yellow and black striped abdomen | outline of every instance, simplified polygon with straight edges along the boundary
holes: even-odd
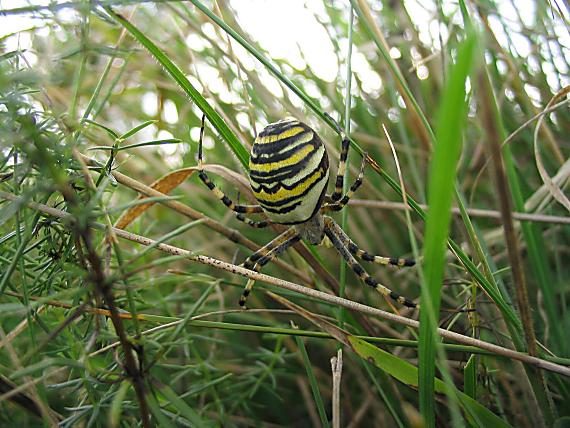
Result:
[[[329,165],[327,153],[323,142],[309,126],[295,119],[286,119],[267,126],[254,141],[250,158],[250,181],[253,192],[259,203],[272,221],[283,224],[298,224],[309,220],[320,208],[327,186],[329,174]]]

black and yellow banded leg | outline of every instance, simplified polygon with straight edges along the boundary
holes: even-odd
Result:
[[[365,284],[370,286],[376,290],[381,294],[389,297],[398,303],[406,307],[415,308],[419,306],[412,301],[402,296],[379,283],[366,272],[342,242],[336,231],[337,227],[331,217],[325,217],[325,233],[340,254],[346,261],[349,266],[353,271]]]
[[[328,203],[323,206],[323,211],[339,211],[343,209],[347,205],[349,201],[357,190],[363,183],[364,170],[367,163],[366,160],[366,156],[364,156],[361,165],[359,173],[356,180],[351,186],[346,194],[337,202]],[[330,196],[332,200],[334,194]]]
[[[226,207],[237,213],[243,214],[262,213],[263,211],[260,205],[246,205],[236,204],[226,195],[218,188],[215,185],[209,178],[203,170],[199,170],[199,177],[202,181]],[[202,166],[201,162],[199,162],[198,168],[201,168]]]
[[[238,220],[243,222],[251,227],[256,228],[264,228],[272,224],[272,222],[265,220],[259,221],[255,221],[250,219],[246,217],[242,214],[237,212],[236,217]]]
[[[295,228],[290,228],[278,236],[263,247],[258,250],[250,256],[244,261],[243,266],[247,269],[258,271],[266,264],[282,253],[288,248],[300,240],[300,237]],[[244,307],[247,299],[253,287],[255,280],[249,279],[240,298],[239,305]]]
[[[337,131],[341,136],[342,140],[341,147],[340,158],[335,184],[335,189],[331,196],[331,200],[335,202],[339,201],[342,197],[343,186],[344,184],[344,179],[346,171],[346,162],[348,154],[349,146],[350,142],[347,137],[344,131],[337,121],[335,120],[329,115],[325,113],[328,118],[335,124]]]
[[[198,152],[198,162],[199,178],[214,194],[227,207],[237,213],[245,214],[258,213],[264,212],[263,211],[260,205],[246,205],[234,204],[234,202],[218,188],[214,184],[207,175],[203,169],[203,158],[202,154],[204,130],[205,130],[205,115],[202,115]]]
[[[391,265],[401,267],[409,267],[415,265],[415,260],[402,258],[388,257],[370,254],[366,251],[359,248],[342,229],[337,223],[331,222],[330,226],[340,239],[342,243],[348,250],[351,254],[365,261],[383,265]]]

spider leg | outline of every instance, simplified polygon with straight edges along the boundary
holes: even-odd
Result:
[[[261,206],[257,205],[247,205],[235,204],[223,191],[216,187],[214,183],[212,182],[203,169],[203,160],[202,153],[203,139],[205,127],[205,116],[203,114],[200,132],[198,155],[198,164],[199,178],[214,194],[227,207],[237,213],[259,213],[263,212]]]
[[[265,220],[259,221],[255,221],[250,219],[246,217],[242,214],[237,212],[236,217],[238,220],[243,222],[251,227],[256,228],[264,228],[272,224],[272,222]]]
[[[300,236],[294,227],[289,229],[278,236],[263,247],[258,250],[250,256],[244,261],[243,266],[247,269],[253,270],[257,272],[266,264],[282,253],[288,248],[300,240]],[[255,282],[253,279],[249,279],[240,298],[239,303],[240,306],[245,307],[246,300],[250,293]]]
[[[353,271],[365,284],[370,286],[384,296],[388,296],[398,303],[407,307],[414,308],[420,306],[379,283],[366,272],[350,252],[346,245],[345,246],[335,230],[336,229],[335,224],[333,219],[329,217],[325,217],[325,233],[340,254],[346,261],[349,266]]]
[[[402,267],[415,266],[415,260],[409,259],[391,257],[387,257],[371,254],[366,251],[359,248],[342,229],[337,223],[331,222],[330,226],[334,231],[341,241],[351,254],[365,261],[383,265],[392,265]]]
[[[341,146],[340,159],[335,184],[335,189],[331,196],[332,201],[335,202],[341,199],[344,182],[344,178],[346,171],[346,163],[348,152],[350,142],[341,126],[330,115],[326,114],[329,119],[335,124],[337,131],[341,135],[342,141]]]
[[[323,207],[323,211],[339,211],[343,209],[348,203],[351,198],[358,188],[362,185],[363,181],[364,170],[366,165],[366,156],[364,156],[361,165],[359,173],[356,180],[351,186],[346,194],[339,200],[334,202],[334,192],[331,196],[332,203],[326,203]]]

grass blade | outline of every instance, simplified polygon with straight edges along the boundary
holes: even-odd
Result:
[[[420,410],[427,426],[435,426],[434,376],[435,378],[436,335],[445,257],[445,250],[451,216],[451,204],[453,196],[457,162],[462,146],[461,142],[467,113],[467,105],[465,88],[466,80],[471,71],[476,43],[476,38],[473,33],[458,48],[457,63],[451,68],[439,111],[436,144],[430,168],[428,201],[430,208],[426,221],[426,228],[424,248],[423,273],[424,284],[422,288],[420,319],[419,354],[419,377]]]
[[[307,353],[305,345],[302,338],[296,335],[295,339],[303,360],[307,374],[308,379],[318,412],[323,427],[330,427],[323,401],[318,387],[318,383],[313,371],[311,362]]]
[[[176,64],[157,46],[136,27],[121,15],[115,12],[111,8],[106,8],[107,12],[112,16],[134,36],[136,40],[144,46],[164,68],[176,82],[180,87],[199,108],[203,112],[222,138],[226,141],[245,169],[248,170],[249,155],[236,136],[225,123],[221,117],[209,104],[206,100],[196,89]]]

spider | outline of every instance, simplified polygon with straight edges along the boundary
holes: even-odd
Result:
[[[357,179],[343,196],[343,188],[349,141],[339,124],[327,115],[333,122],[342,138],[340,157],[334,192],[330,195],[325,195],[329,178],[329,161],[325,146],[315,131],[306,124],[294,118],[288,118],[267,125],[255,139],[251,150],[249,166],[250,185],[258,205],[236,204],[210,180],[203,168],[202,145],[205,126],[205,116],[202,117],[198,154],[198,164],[199,178],[225,206],[235,212],[238,219],[255,228],[263,228],[275,223],[292,226],[247,258],[242,264],[245,268],[257,271],[291,246],[301,240],[313,245],[320,245],[326,236],[357,276],[367,285],[407,307],[416,308],[417,304],[384,286],[371,277],[358,262],[356,258],[383,265],[414,266],[415,260],[373,255],[359,248],[333,219],[323,213],[342,210],[362,183],[366,159],[364,155]],[[245,308],[246,299],[251,292],[254,281],[249,279],[240,298],[239,305]],[[243,214],[264,214],[268,221],[253,221]]]

